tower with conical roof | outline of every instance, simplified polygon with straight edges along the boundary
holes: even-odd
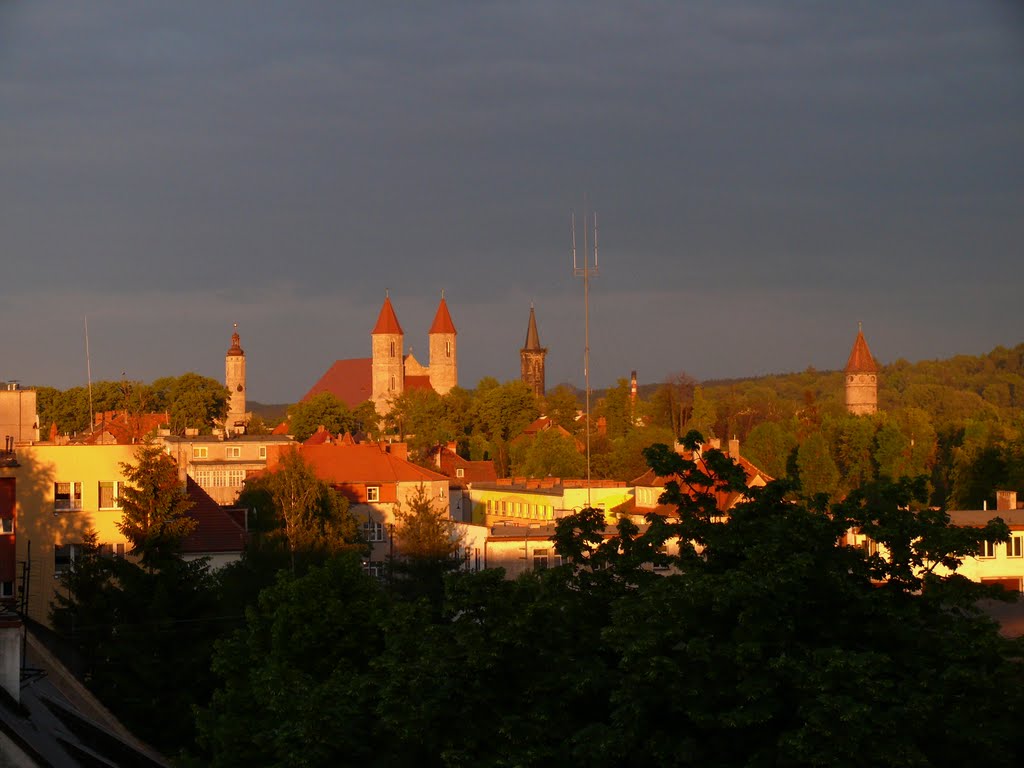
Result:
[[[533,303],[531,303],[526,341],[520,352],[521,358],[521,380],[528,384],[535,394],[539,397],[545,395],[545,357],[548,349],[541,347]]]
[[[379,413],[384,414],[390,409],[389,401],[401,394],[404,390],[404,371],[403,348],[404,334],[387,293],[371,336],[372,344],[372,399]]]
[[[429,378],[431,386],[438,394],[444,395],[457,385],[457,349],[456,340],[457,334],[442,290],[440,303],[429,331]]]
[[[858,332],[845,371],[845,398],[848,412],[854,415],[868,415],[877,413],[878,403],[877,391],[879,367],[871,354],[859,323]]]
[[[247,419],[246,410],[246,360],[244,351],[240,345],[240,337],[237,330],[238,326],[235,322],[230,346],[225,357],[225,385],[230,394],[228,414],[226,420],[226,431],[230,434],[240,434],[244,432]]]

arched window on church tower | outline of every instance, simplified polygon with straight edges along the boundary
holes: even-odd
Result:
[[[452,356],[451,341],[449,340],[450,341],[446,341],[446,357],[450,358]]]
[[[390,357],[394,358],[396,355],[396,346],[394,341],[390,341]]]

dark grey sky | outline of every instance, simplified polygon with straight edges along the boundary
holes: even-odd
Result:
[[[240,323],[253,399],[297,400],[335,358],[369,356],[369,332],[388,288],[410,344],[425,363],[426,331],[443,288],[459,331],[460,382],[472,387],[482,375],[516,378],[530,301],[535,301],[542,340],[549,348],[548,382],[582,382],[582,285],[569,271],[569,211],[587,196],[599,212],[602,274],[592,285],[592,374],[598,387],[637,370],[643,382],[683,369],[700,379],[844,365],[859,319],[879,359],[942,357],[1019,343],[1024,335],[1024,18],[1015,2],[945,0],[845,4],[814,2],[562,3],[125,2],[0,2],[0,318],[5,329],[0,377],[62,387],[85,383],[83,316],[89,315],[93,378],[145,378],[194,370],[221,378],[232,322]]]

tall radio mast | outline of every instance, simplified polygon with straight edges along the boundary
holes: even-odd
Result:
[[[598,256],[598,236],[597,213],[593,212],[593,264],[590,263],[587,233],[588,227],[588,213],[585,200],[583,215],[583,255],[581,263],[577,260],[575,211],[571,211],[571,228],[573,271],[574,277],[582,277],[584,286],[585,332],[584,359],[585,389],[587,498],[588,507],[591,506],[591,432],[592,428],[590,406],[591,394],[590,379],[589,308],[589,280],[599,275]]]

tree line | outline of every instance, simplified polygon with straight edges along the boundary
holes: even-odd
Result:
[[[174,434],[182,434],[187,429],[197,429],[204,434],[210,433],[215,423],[224,419],[227,414],[230,394],[223,384],[214,379],[190,372],[182,375],[159,378],[148,384],[137,381],[95,381],[91,387],[82,386],[61,390],[44,386],[36,388],[40,430],[45,440],[51,425],[56,425],[58,434],[80,434],[90,427],[91,414],[113,411],[125,412],[135,416],[148,413],[166,413],[169,418],[168,426]]]

